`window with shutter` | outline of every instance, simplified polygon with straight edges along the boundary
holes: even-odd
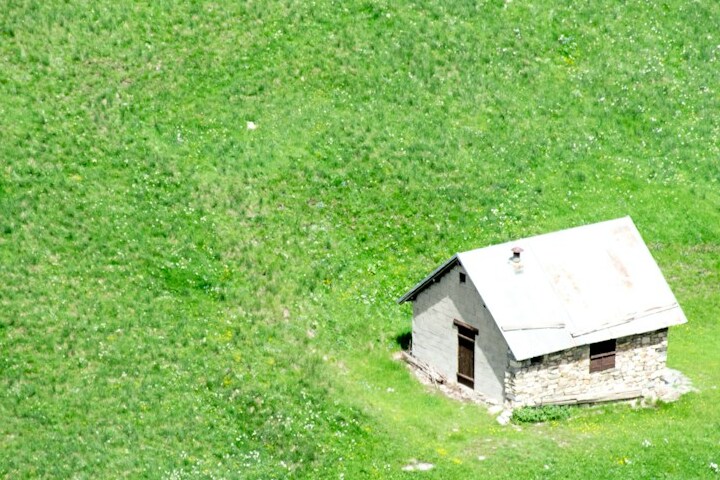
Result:
[[[590,367],[589,369],[590,373],[602,371],[614,368],[615,367],[616,347],[616,341],[615,339],[592,344],[590,346]]]

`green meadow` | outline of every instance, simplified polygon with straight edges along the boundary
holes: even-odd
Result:
[[[0,8],[0,478],[316,479],[411,478],[569,479],[720,478],[720,152],[720,3],[713,1],[365,1],[117,2],[6,0]],[[501,427],[482,407],[451,400],[422,386],[393,356],[410,327],[411,309],[394,301],[454,252],[627,215],[633,218],[690,321],[670,331],[668,364],[689,376],[699,390],[673,403],[640,410],[621,405],[574,410],[569,420]],[[414,460],[435,465],[427,472],[402,470]]]

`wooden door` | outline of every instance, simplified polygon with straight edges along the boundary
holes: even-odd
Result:
[[[474,336],[474,332],[466,330],[467,329],[458,328],[458,363],[457,382],[474,389],[474,349],[475,345]]]

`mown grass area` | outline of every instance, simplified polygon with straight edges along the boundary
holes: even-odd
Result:
[[[720,463],[720,291],[720,121],[718,4],[713,2],[513,2],[152,2],[151,6],[118,2],[7,1],[0,16],[0,476],[9,478],[535,478],[714,478],[710,463]],[[481,407],[461,404],[427,391],[391,356],[399,347],[394,339],[409,329],[410,311],[394,300],[455,251],[631,214],[691,321],[670,333],[669,363],[689,375],[701,390],[674,404],[641,411],[618,406],[587,410],[565,422],[501,428]],[[436,464],[429,472],[403,472],[412,458]]]

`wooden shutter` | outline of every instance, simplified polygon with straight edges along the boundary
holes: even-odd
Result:
[[[615,367],[616,347],[616,340],[610,340],[590,345],[590,373],[611,369]]]

